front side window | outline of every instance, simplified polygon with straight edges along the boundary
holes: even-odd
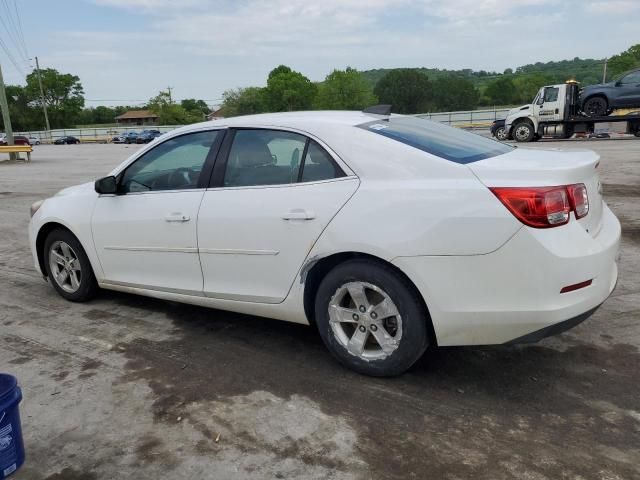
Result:
[[[470,163],[510,152],[514,148],[501,143],[454,127],[447,126],[437,122],[415,117],[399,116],[393,116],[387,119],[369,122],[356,126],[375,134],[380,135],[447,160],[462,164]]]
[[[143,155],[125,170],[120,182],[120,189],[122,193],[190,189],[197,188],[201,172],[210,150],[220,131],[208,131],[182,135],[163,142]]]
[[[553,102],[557,101],[559,92],[559,88],[557,87],[546,87],[544,91],[544,101],[547,102]]]
[[[629,74],[625,76],[621,79],[620,83],[624,85],[635,85],[640,84],[640,71],[636,71]]]

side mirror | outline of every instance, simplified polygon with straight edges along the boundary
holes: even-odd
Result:
[[[95,191],[100,194],[117,194],[117,182],[115,176],[108,176],[97,180],[95,183]]]

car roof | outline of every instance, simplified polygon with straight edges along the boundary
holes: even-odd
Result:
[[[306,130],[312,133],[318,128],[324,129],[328,124],[337,127],[351,127],[375,120],[383,117],[379,115],[368,114],[358,111],[297,111],[295,112],[284,112],[260,114],[232,117],[189,125],[176,130],[175,133],[184,133],[195,130],[200,130],[207,127],[213,128],[218,127],[245,127],[249,126],[262,127],[276,127]]]

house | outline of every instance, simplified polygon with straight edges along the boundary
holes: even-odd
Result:
[[[159,117],[156,114],[149,110],[130,110],[116,117],[116,120],[119,126],[136,126],[157,125]]]
[[[224,118],[222,108],[220,108],[216,110],[211,112],[206,116],[208,121],[209,120],[216,120]]]

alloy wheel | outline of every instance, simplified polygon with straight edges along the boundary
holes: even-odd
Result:
[[[49,264],[51,273],[56,284],[67,293],[75,293],[80,287],[82,279],[82,269],[78,256],[71,246],[63,241],[56,241],[51,246],[49,253]]]
[[[387,358],[398,348],[402,335],[402,318],[395,304],[387,293],[378,287],[367,282],[350,282],[339,287],[331,299],[329,305],[329,314],[330,326],[336,340],[351,354],[365,360],[379,360]]]

